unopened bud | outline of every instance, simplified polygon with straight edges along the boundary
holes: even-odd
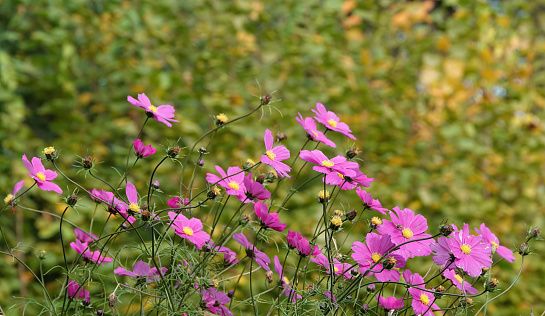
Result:
[[[234,296],[234,290],[230,290],[227,294],[227,295],[229,298],[233,298]]]
[[[82,165],[84,169],[91,169],[93,166],[93,161],[91,157],[89,156],[88,156],[82,159]]]
[[[268,283],[269,283],[269,284],[273,282],[273,272],[271,271],[267,271],[265,275]]]
[[[276,136],[276,142],[281,142],[283,140],[287,139],[287,135],[284,133],[277,133]]]
[[[159,181],[157,180],[156,180],[152,182],[152,188],[156,190],[159,189],[160,185]]]
[[[221,126],[225,124],[228,120],[227,114],[221,113],[217,115],[216,118],[215,124],[218,126]]]
[[[85,296],[83,300],[83,304],[86,306],[89,306],[90,304],[90,296]]]
[[[356,218],[357,214],[357,211],[355,210],[350,210],[350,211],[346,213],[346,220],[351,221],[352,221]]]
[[[261,174],[256,178],[256,182],[261,183],[259,184],[263,184],[265,180],[265,175]]]
[[[346,154],[346,158],[351,159],[358,155],[359,153],[359,149],[357,148],[353,148],[348,150],[347,150]]]
[[[176,158],[178,155],[180,151],[180,147],[176,146],[168,149],[167,154],[170,158]]]
[[[525,256],[529,254],[530,254],[530,249],[528,243],[522,243],[518,249],[518,252],[521,256]]]
[[[209,192],[208,190],[207,196],[210,200],[214,200],[215,198],[221,194],[221,189],[216,186],[215,186],[211,188]]]
[[[142,218],[143,221],[147,222],[150,218],[150,212],[148,210],[144,210],[141,214]]]
[[[79,198],[76,194],[74,194],[70,195],[67,199],[66,202],[69,206],[73,206],[76,205],[77,202]]]
[[[454,230],[455,229],[451,226],[453,225],[441,225],[439,228],[439,232],[444,236],[449,236]]]
[[[323,204],[328,202],[330,197],[330,193],[329,192],[325,190],[320,190],[318,194],[318,199],[319,203]]]
[[[534,227],[536,228],[531,229],[529,233],[529,236],[532,238],[536,238],[540,236],[541,235],[541,231],[539,227]]]
[[[268,105],[272,98],[273,97],[269,94],[265,94],[265,95],[261,97],[261,104],[264,105]]]
[[[200,154],[205,154],[207,153],[207,149],[204,147],[200,147],[199,150],[198,150]]]
[[[47,160],[53,161],[54,160],[57,158],[56,151],[54,147],[47,147],[45,148],[44,148],[43,152]]]
[[[366,288],[367,292],[371,293],[375,291],[376,287],[377,286],[373,283],[374,284],[369,284]]]
[[[46,252],[45,250],[41,250],[40,253],[39,258],[41,259],[45,259],[46,257]]]
[[[104,311],[101,309],[100,309],[96,311],[96,315],[99,316],[103,316],[104,315]]]
[[[199,159],[197,162],[197,166],[202,167],[203,167],[205,163],[204,159]]]

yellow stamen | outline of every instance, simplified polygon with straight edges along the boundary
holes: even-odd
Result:
[[[496,242],[492,241],[491,243],[493,246],[493,251],[495,251],[499,246]]]
[[[382,220],[381,219],[377,217],[373,217],[371,220],[371,223],[375,225],[380,225],[382,224]]]
[[[220,114],[216,116],[216,119],[219,123],[224,124],[228,121],[228,117],[224,113],[220,113]]]
[[[373,263],[374,261],[375,263],[379,261],[382,257],[382,255],[378,253],[373,253],[372,256]]]
[[[290,284],[289,279],[288,278],[284,276],[283,279],[284,283],[286,284]]]
[[[337,126],[337,122],[335,120],[331,119],[329,121],[328,119],[328,124],[333,127],[335,128]]]
[[[189,236],[192,236],[194,232],[191,228],[187,227],[184,227],[183,230],[184,233]]]
[[[421,302],[425,305],[427,305],[431,302],[430,301],[429,297],[425,294],[421,294],[420,298]]]
[[[274,160],[276,156],[272,151],[273,150],[268,150],[267,152],[266,150],[266,154],[269,159],[274,161]]]
[[[325,167],[330,167],[334,166],[334,163],[328,160],[324,160],[323,162],[322,160],[322,165]]]
[[[337,173],[340,178],[344,180],[345,179],[343,175],[339,173]]]
[[[395,265],[397,261],[394,257],[389,257],[388,259],[389,263],[392,263],[390,264]]]
[[[49,154],[49,155],[55,152],[55,148],[53,147],[46,147],[45,149],[44,147],[43,153],[45,154]]]
[[[14,196],[12,194],[8,194],[4,199],[4,203],[6,203],[6,204],[11,202],[13,200]]]
[[[149,107],[148,105],[148,110],[153,111],[151,112],[157,113],[157,108],[155,106],[151,105]]]
[[[231,181],[233,182],[230,182],[228,183],[229,187],[230,187],[235,190],[239,190],[239,188],[240,188],[238,183]]]
[[[129,209],[134,212],[138,212],[140,210],[140,206],[139,205],[135,203],[131,203],[129,206]]]
[[[405,238],[409,239],[413,237],[413,232],[409,229],[411,228],[406,228],[402,230],[402,234]]]
[[[339,268],[335,267],[334,266],[334,271],[337,272],[339,272]]]
[[[455,275],[454,277],[458,282],[463,283],[463,279],[460,275],[456,274]]]
[[[313,135],[314,133],[314,138],[318,138],[318,133],[314,130],[312,130]]]
[[[41,181],[45,181],[46,179],[45,175],[41,172],[38,172],[36,175],[36,177],[40,179]]]
[[[460,248],[460,249],[463,253],[464,254],[469,254],[471,251],[471,247],[469,245],[465,244],[463,244]]]

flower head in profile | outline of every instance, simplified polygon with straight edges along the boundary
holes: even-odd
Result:
[[[255,204],[254,209],[255,213],[260,221],[262,227],[269,228],[281,232],[284,230],[287,224],[285,223],[280,223],[279,217],[278,213],[269,213],[266,204],[260,201]]]
[[[483,267],[490,267],[492,261],[490,257],[492,248],[489,243],[482,243],[482,237],[469,234],[469,225],[464,222],[463,229],[452,233],[448,239],[449,247],[456,259],[454,262],[457,267],[461,269],[472,277],[476,277],[480,275]]]
[[[39,188],[45,191],[53,191],[57,193],[62,194],[63,192],[61,188],[56,184],[50,181],[57,177],[57,172],[44,168],[40,158],[36,157],[32,157],[32,163],[27,159],[26,155],[23,155],[22,159],[25,166],[30,172],[28,175],[35,180]]]
[[[78,228],[75,228],[74,231],[76,239],[82,242],[83,243],[89,243],[94,242],[98,240],[98,237],[92,233],[88,233]]]
[[[304,118],[300,113],[298,113],[299,117],[295,117],[296,121],[300,124],[307,133],[307,137],[312,140],[323,143],[328,146],[336,148],[336,144],[325,136],[325,134],[317,130],[316,123],[313,118],[309,117]]]
[[[25,181],[24,180],[20,180],[22,181],[17,182],[14,187],[13,192],[12,194],[8,194],[4,199],[4,203],[7,204],[9,203],[11,206],[12,213],[14,213],[14,201],[17,194],[21,189],[23,186]]]
[[[274,266],[275,270],[279,277],[279,286],[285,289],[284,293],[286,297],[290,298],[291,297],[293,302],[297,302],[295,301],[298,300],[302,299],[302,296],[296,293],[293,289],[288,278],[286,277],[285,276],[283,272],[283,268],[277,255],[275,255],[274,260]]]
[[[380,294],[376,296],[379,303],[379,306],[389,311],[391,310],[395,310],[399,309],[403,307],[403,298],[397,299],[396,298],[391,296],[386,298],[380,295]]]
[[[251,258],[255,260],[258,265],[262,267],[266,271],[270,271],[268,264],[270,264],[270,260],[268,256],[264,253],[258,250],[253,244],[249,242],[245,235],[242,233],[237,233],[233,235],[233,239],[241,245],[246,248],[246,254]]]
[[[120,266],[114,270],[114,274],[128,276],[137,279],[145,279],[148,284],[156,282],[160,279],[160,275],[156,267],[152,268],[146,263],[141,260],[135,263],[133,267],[133,271],[128,270]],[[165,267],[161,267],[161,274],[163,275],[169,270]]]
[[[108,263],[113,261],[113,259],[109,257],[106,257],[102,256],[100,251],[99,250],[95,251],[90,251],[87,243],[86,242],[82,242],[76,238],[75,242],[71,242],[70,244],[71,248],[75,250],[77,252],[87,261],[91,261],[96,262],[104,266],[104,263]]]
[[[141,206],[140,208],[139,201],[137,191],[135,186],[131,183],[127,181],[126,188],[126,193],[127,199],[129,203],[128,208],[128,213],[132,215],[136,213],[141,213],[142,211]]]
[[[197,218],[193,218],[189,219],[183,215],[173,212],[168,212],[169,217],[173,222],[172,226],[174,227],[176,234],[183,238],[187,239],[195,245],[198,249],[202,249],[203,245],[210,240],[210,235],[203,231],[202,230],[203,226],[201,221]]]
[[[338,186],[342,190],[351,190],[355,188],[359,185],[366,187],[369,187],[374,178],[369,178],[364,174],[357,168],[351,168],[355,172],[355,176],[345,176],[338,172],[334,171],[327,174],[324,180],[327,184]]]
[[[321,251],[317,245],[310,245],[309,241],[305,238],[299,233],[288,231],[287,239],[289,246],[293,245],[297,250],[299,255],[303,257],[309,256],[315,256],[321,253]]]
[[[359,196],[362,201],[363,204],[366,209],[372,209],[377,211],[383,214],[384,215],[386,215],[386,211],[388,211],[388,209],[382,207],[381,202],[377,199],[372,199],[372,195],[359,187],[356,190],[357,195]]]
[[[331,159],[326,156],[319,150],[307,151],[309,150],[302,150],[300,153],[300,157],[302,160],[316,164],[312,169],[321,173],[328,174],[332,172],[336,172],[345,177],[352,177],[356,176],[356,172],[352,169],[358,169],[358,164],[355,162],[347,161],[347,159],[341,155],[339,155]]]
[[[250,173],[243,181],[244,185],[241,193],[236,197],[240,200],[246,203],[254,203],[254,200],[261,200],[261,201],[269,199],[271,197],[271,193],[267,190],[264,187],[261,183],[252,180],[252,176]]]
[[[226,264],[230,266],[231,265],[237,264],[240,260],[236,258],[236,253],[227,247],[221,246],[216,246],[214,242],[213,241],[209,241],[206,246],[207,249],[211,251],[216,251],[219,253],[223,253],[224,255],[224,260]]]
[[[144,143],[139,139],[138,139],[134,141],[133,142],[135,150],[135,155],[139,158],[144,158],[149,156],[155,153],[156,152],[156,148],[154,148],[150,145],[144,145]]]
[[[472,286],[468,281],[465,281],[463,277],[454,270],[456,269],[446,269],[443,273],[444,277],[448,278],[458,289],[465,293],[473,295],[478,293],[479,291]]]
[[[212,287],[205,290],[198,291],[202,294],[202,300],[207,309],[212,313],[217,315],[226,316],[231,316],[233,315],[229,309],[224,305],[229,303],[230,301],[229,297],[224,293],[216,290],[216,289]]]
[[[127,99],[132,105],[145,109],[148,117],[154,117],[156,121],[161,122],[168,126],[168,127],[172,127],[172,124],[169,122],[178,122],[174,117],[175,110],[173,106],[169,105],[162,105],[157,107],[152,105],[148,97],[143,93],[138,95],[138,100],[134,99],[132,96],[128,96]]]
[[[499,240],[490,230],[483,222],[480,226],[480,230],[475,227],[475,231],[483,238],[483,243],[490,243],[492,246],[492,253],[494,251],[509,262],[515,261],[517,259],[513,255],[513,251],[509,250],[507,247],[501,246]]]
[[[333,267],[335,275],[342,275],[344,279],[348,280],[352,280],[354,276],[352,275],[351,270],[352,265],[348,263],[341,263],[338,259],[333,259]],[[310,260],[318,265],[323,267],[326,269],[326,273],[330,275],[330,263],[326,255],[320,253],[314,258],[310,258]]]
[[[206,178],[207,182],[213,185],[217,184],[221,186],[226,189],[226,194],[237,196],[244,193],[244,182],[245,174],[243,170],[238,167],[229,167],[226,173],[220,166],[216,165],[215,167],[220,177],[216,175],[211,173],[207,173]]]
[[[346,123],[340,121],[339,117],[335,113],[331,111],[327,111],[324,105],[320,103],[316,103],[316,110],[312,109],[316,116],[314,118],[319,122],[323,124],[327,129],[331,130],[336,131],[352,139],[356,140],[356,137],[353,136],[351,131],[349,127]]]
[[[184,198],[177,197],[173,197],[167,201],[167,203],[169,206],[169,207],[174,209],[177,211],[185,211],[189,209],[185,208],[184,207],[184,206],[188,206],[190,201],[188,198],[182,199]]]
[[[273,139],[272,132],[268,129],[267,129],[264,136],[264,140],[266,152],[261,158],[261,162],[269,165],[274,168],[280,177],[286,177],[291,178],[288,174],[291,170],[289,166],[281,162],[282,161],[287,159],[290,157],[290,153],[288,149],[283,145],[273,147],[274,137]]]
[[[70,280],[67,285],[67,290],[68,296],[72,299],[82,299],[86,302],[90,302],[90,293],[82,287],[74,280]]]

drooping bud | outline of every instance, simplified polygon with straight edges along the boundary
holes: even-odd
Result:
[[[178,155],[180,151],[180,147],[176,146],[168,149],[167,154],[170,158],[176,158]]]
[[[209,192],[208,190],[207,196],[210,200],[214,200],[215,198],[221,194],[221,189],[216,186],[215,186],[211,188]]]
[[[160,184],[158,180],[156,180],[152,182],[152,188],[156,190],[158,190],[160,188]]]
[[[326,190],[320,190],[318,194],[318,202],[322,204],[323,204],[328,202],[330,197],[330,193]]]
[[[276,142],[281,142],[283,140],[287,139],[287,135],[284,133],[277,133],[276,136]]]
[[[216,116],[215,124],[218,126],[221,126],[225,124],[228,120],[227,114],[221,113]]]
[[[109,307],[113,309],[116,308],[117,304],[117,297],[114,292],[108,296],[108,301]]]
[[[269,284],[273,282],[273,272],[271,271],[267,271],[265,275],[268,283],[269,283]]]
[[[79,198],[76,194],[73,194],[69,196],[66,201],[67,205],[72,206],[76,205],[77,202]]]
[[[91,157],[90,156],[86,156],[86,157],[82,159],[82,164],[83,168],[88,170],[92,168],[93,166],[93,161]]]
[[[55,148],[51,146],[52,147],[48,147],[44,148],[43,152],[47,160],[54,161],[57,157]]]
[[[359,149],[357,148],[353,148],[348,150],[347,150],[346,154],[346,158],[351,159],[358,155],[359,153]]]

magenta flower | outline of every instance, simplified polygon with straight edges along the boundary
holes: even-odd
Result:
[[[187,219],[184,215],[173,212],[168,212],[169,217],[173,222],[172,226],[174,227],[176,234],[183,238],[187,239],[195,245],[198,249],[202,249],[203,245],[210,240],[210,235],[203,231],[202,230],[203,226],[201,221],[196,218]]]
[[[234,315],[230,312],[230,310],[224,305],[229,303],[230,301],[229,297],[225,293],[218,291],[214,288],[208,288],[207,290],[203,290],[199,291],[202,296],[202,300],[209,311],[214,314],[224,316],[230,316]]]
[[[288,230],[287,239],[287,241],[289,249],[294,249],[296,248],[299,237],[299,235],[302,239],[302,235],[293,231]]]
[[[299,117],[295,118],[298,123],[302,126],[307,133],[307,137],[312,140],[323,143],[331,147],[336,148],[336,144],[325,136],[325,134],[317,130],[316,123],[313,118],[309,117],[304,118],[299,112]]]
[[[133,271],[128,270],[120,266],[114,270],[114,274],[127,276],[138,279],[141,278],[145,278],[148,284],[156,282],[160,279],[160,275],[157,268],[152,268],[146,263],[141,260],[135,263],[133,267]],[[169,270],[165,267],[161,267],[161,274],[163,275]]]
[[[172,124],[169,122],[180,122],[174,119],[173,120],[175,110],[173,106],[169,105],[163,105],[156,107],[152,105],[148,97],[143,93],[138,95],[138,100],[134,99],[132,96],[128,96],[127,99],[132,105],[145,109],[147,113],[148,117],[153,116],[157,122],[161,122],[168,126],[168,127],[172,127]]]
[[[229,167],[226,174],[220,166],[216,165],[216,169],[221,177],[211,173],[207,173],[206,178],[207,182],[213,185],[218,184],[226,189],[226,194],[238,196],[240,193],[244,194],[244,181],[245,175],[243,170],[238,167]]]
[[[266,149],[266,153],[261,158],[261,162],[269,165],[275,169],[280,177],[286,177],[291,178],[287,173],[291,171],[291,168],[285,164],[280,161],[287,160],[290,156],[290,152],[286,147],[282,145],[273,147],[273,143],[274,139],[271,130],[267,129],[264,136],[264,141]]]
[[[254,259],[258,265],[262,267],[266,271],[270,271],[268,264],[270,264],[270,260],[268,256],[264,253],[256,249],[254,245],[247,240],[246,236],[242,233],[238,233],[233,235],[233,239],[241,245],[246,248],[246,252],[247,256]]]
[[[74,280],[70,280],[67,285],[67,290],[68,296],[72,299],[83,299],[84,301],[85,302],[90,303],[90,293],[82,287]]]
[[[92,233],[88,233],[78,228],[75,228],[74,231],[76,239],[82,242],[83,243],[90,243],[98,240],[98,237]]]
[[[353,190],[356,186],[361,185],[365,187],[369,187],[374,178],[369,178],[358,169],[356,168],[352,169],[357,175],[353,177],[345,176],[338,172],[334,171],[327,174],[324,180],[327,184],[338,186],[342,190]]]
[[[216,246],[213,241],[209,241],[207,245],[207,249],[211,251],[216,251],[224,254],[224,260],[226,264],[230,266],[236,264],[240,261],[236,258],[236,253],[227,247],[221,246]]]
[[[88,192],[89,196],[95,203],[99,204],[103,202],[103,193],[102,195],[103,190],[93,189],[89,191]]]
[[[426,256],[432,253],[430,246],[434,241],[430,234],[425,233],[428,227],[426,218],[420,214],[416,215],[412,210],[406,208],[402,210],[397,206],[393,208],[393,212],[390,212],[391,221],[383,220],[383,224],[377,226],[377,229],[380,234],[386,234],[391,236],[392,242],[396,245],[412,240],[424,238],[430,238],[430,239],[419,241],[409,243],[400,247],[401,251],[407,254],[410,259],[416,256]]]
[[[11,205],[12,212],[14,215],[14,201],[17,194],[21,189],[23,186],[25,181],[23,179],[15,184],[13,191],[13,194],[9,194],[5,197],[4,202],[5,204],[10,203]]]
[[[254,209],[255,213],[259,219],[262,227],[269,228],[281,232],[284,230],[287,224],[283,223],[280,223],[278,213],[269,213],[266,204],[259,201],[255,204]]]
[[[498,254],[509,262],[515,261],[517,259],[513,256],[513,252],[507,248],[499,244],[499,240],[490,230],[484,223],[482,223],[479,231],[476,227],[475,230],[482,238],[484,243],[490,243],[492,246],[492,253],[497,252]]]
[[[469,282],[464,280],[463,277],[456,273],[457,272],[453,269],[448,269],[444,271],[443,275],[447,278],[452,281],[453,284],[465,294],[465,293],[473,295],[478,293],[479,291],[472,286]]]
[[[383,296],[377,295],[377,299],[379,303],[379,307],[380,306],[389,311],[391,310],[395,310],[399,309],[403,307],[403,298],[397,299],[396,298],[391,296],[391,297],[384,298]]]
[[[476,277],[480,275],[483,267],[490,267],[492,261],[490,257],[492,248],[489,243],[481,243],[482,239],[481,236],[474,236],[469,234],[469,228],[468,224],[464,223],[463,230],[453,232],[448,239],[449,247],[456,259],[454,262],[457,267],[461,269],[472,277]]]
[[[24,156],[23,154],[22,159],[25,166],[30,172],[28,175],[35,180],[39,188],[45,191],[53,191],[59,194],[63,193],[62,189],[56,184],[49,181],[57,178],[57,172],[44,168],[40,158],[36,157],[32,157],[32,163],[30,163],[25,154]]]
[[[310,255],[315,256],[321,253],[321,251],[317,245],[311,246],[307,239],[303,237],[300,233],[296,233],[288,231],[288,235],[287,238],[289,247],[292,244],[297,249],[299,256],[305,257]]]
[[[285,289],[284,293],[287,298],[292,297],[292,300],[295,304],[296,300],[298,300],[302,299],[302,296],[296,293],[291,286],[288,278],[284,276],[283,272],[283,268],[281,264],[280,263],[278,256],[275,255],[274,260],[274,265],[276,273],[279,275],[279,286]]]
[[[449,242],[449,238],[445,237],[439,237],[436,243],[431,243],[430,247],[434,253],[433,260],[437,265],[443,266],[448,265],[447,268],[454,262],[455,258],[450,248]]]
[[[126,195],[129,202],[128,209],[129,214],[133,215],[133,214],[142,212],[142,209],[140,208],[138,196],[137,191],[134,185],[131,183],[127,181],[126,188]]]
[[[388,209],[382,207],[382,206],[378,199],[372,199],[372,195],[359,187],[356,190],[357,195],[359,196],[362,201],[363,204],[365,209],[372,209],[377,211],[383,214],[384,215],[386,215],[386,211],[388,211]]]
[[[331,130],[336,131],[352,139],[356,140],[347,124],[340,121],[339,117],[335,113],[331,111],[327,111],[324,105],[318,102],[316,105],[317,110],[312,109],[316,116],[314,118],[319,122],[323,124],[326,128]]]
[[[91,261],[96,262],[104,266],[104,262],[108,263],[113,261],[113,259],[111,258],[102,256],[98,250],[96,251],[90,251],[87,243],[82,243],[80,240],[76,239],[75,242],[71,242],[70,244],[71,248],[75,250],[77,252],[87,261]]]
[[[424,279],[417,273],[413,274],[408,270],[406,270],[403,275],[406,281],[410,284],[417,284],[421,286],[417,287],[409,287],[408,291],[413,298],[411,305],[416,315],[431,316],[435,315],[433,311],[440,311],[440,308],[434,303],[435,299],[434,294],[423,290],[426,287],[423,285]]]
[[[400,275],[399,268],[405,267],[406,259],[402,252],[398,250],[393,251],[386,255],[386,253],[396,246],[391,240],[391,236],[387,235],[380,235],[371,232],[366,235],[366,241],[367,245],[358,241],[354,242],[351,248],[353,252],[351,256],[359,265],[360,273],[369,275],[374,273],[376,278],[381,282],[392,281],[396,282],[399,281]],[[384,267],[385,263],[392,266],[388,269]],[[366,272],[374,265],[374,269],[369,272]],[[375,265],[378,261],[379,263]]]
[[[253,181],[250,174],[246,177],[244,177],[243,184],[244,182],[243,192],[238,195],[238,199],[245,203],[254,202],[254,200],[266,200],[271,197],[271,193],[265,189],[263,185],[257,181]]]
[[[300,153],[300,159],[316,164],[318,164],[312,168],[314,170],[321,173],[328,174],[332,172],[336,172],[340,173],[344,177],[352,177],[356,176],[356,172],[352,169],[358,169],[358,164],[354,162],[347,161],[346,158],[341,155],[339,155],[331,159],[326,156],[319,150],[307,151],[309,150],[302,150]]]
[[[353,275],[351,274],[351,270],[352,265],[348,263],[341,263],[338,259],[333,259],[333,267],[335,275],[341,275],[347,280],[353,279]],[[330,263],[327,257],[323,254],[319,254],[314,258],[310,258],[311,261],[322,267],[326,268],[326,273],[330,275]]]
[[[155,153],[156,152],[156,148],[154,148],[150,145],[144,145],[144,143],[139,139],[138,139],[134,141],[133,142],[135,150],[135,155],[139,158],[144,158],[149,156]]]
[[[183,207],[185,206],[188,206],[190,201],[188,198],[182,199],[184,198],[177,197],[173,197],[167,201],[167,203],[169,206],[169,207],[174,209],[177,211],[185,211],[188,209]]]

